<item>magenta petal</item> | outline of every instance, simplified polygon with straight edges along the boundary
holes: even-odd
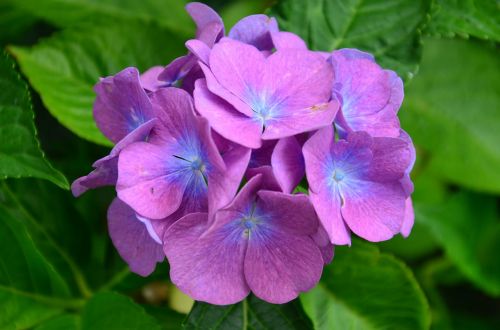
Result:
[[[342,193],[344,204],[341,210],[343,218],[351,230],[357,235],[369,241],[376,242],[387,240],[391,238],[401,230],[405,214],[405,194],[402,186],[398,183],[388,183],[384,184],[380,183],[364,181],[359,181],[351,184],[348,188],[342,188]]]
[[[155,91],[160,88],[164,86],[165,82],[158,80],[158,77],[160,74],[164,69],[164,67],[160,66],[154,66],[149,69],[142,74],[140,76],[140,81],[143,88],[149,91]]]
[[[170,169],[167,157],[171,157],[163,148],[149,143],[141,142],[137,142],[127,147],[120,153],[118,165],[119,171],[117,186],[118,197],[132,207],[136,212],[145,217],[153,219],[161,219],[166,217],[176,211],[180,206],[187,183],[186,181],[178,179],[175,169]]]
[[[194,95],[196,108],[199,113],[208,120],[212,128],[218,133],[227,139],[249,148],[259,148],[262,143],[260,138],[261,132],[261,126],[258,122],[254,121],[238,112],[230,105],[209,91],[205,80],[198,80],[195,85]]]
[[[273,50],[273,41],[270,36],[274,32],[278,32],[278,25],[275,18],[260,14],[248,16],[238,21],[230,31],[228,35],[231,38],[254,46],[260,50]]]
[[[137,219],[134,211],[124,203],[115,197],[108,210],[108,223],[109,233],[114,245],[123,259],[127,262],[132,271],[142,276],[147,276],[153,272],[158,262],[162,262],[164,258],[162,245],[157,243],[150,235],[145,225]]]
[[[271,303],[279,304],[288,302],[294,299],[302,292],[307,291],[314,287],[320,279],[323,267],[323,259],[320,251],[314,241],[308,236],[298,236],[288,235],[276,230],[268,233],[266,241],[249,239],[244,266],[245,278],[253,293],[259,298]]]
[[[173,283],[182,291],[195,300],[221,305],[237,303],[246,297],[250,292],[243,275],[243,265],[246,247],[246,241],[234,236],[231,232],[225,231],[223,227],[224,223],[217,224],[206,233],[206,227],[209,215],[205,213],[194,213],[186,216],[175,223],[166,232],[164,238],[164,251],[169,261],[170,267],[170,277]]]
[[[126,68],[115,75],[103,79],[95,85],[94,89],[97,95],[93,109],[94,118],[98,127],[106,137],[115,143],[119,141],[139,126],[154,117],[151,103],[146,93],[140,84],[139,73],[136,68]]]
[[[412,200],[411,198],[407,198],[405,202],[405,211],[403,223],[401,227],[401,233],[404,238],[408,237],[411,232],[412,228],[414,224],[414,217],[415,219]]]
[[[308,50],[306,43],[297,35],[293,33],[284,31],[282,32],[276,32],[271,34],[272,39],[274,46],[277,49],[275,50],[290,49]]]
[[[271,162],[274,174],[281,188],[284,193],[292,193],[295,188],[301,181],[305,173],[305,168],[303,155],[301,146],[294,135],[293,137],[283,138],[277,143],[272,155]]]

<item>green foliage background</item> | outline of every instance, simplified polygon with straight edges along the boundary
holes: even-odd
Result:
[[[147,279],[131,274],[110,243],[106,227],[106,209],[114,194],[113,189],[100,189],[75,200],[68,190],[69,182],[89,172],[93,161],[105,155],[112,144],[98,131],[92,119],[93,86],[99,77],[113,74],[128,66],[136,66],[142,71],[153,65],[164,65],[185,52],[184,42],[193,36],[194,26],[184,10],[185,0],[0,0],[0,161],[0,329],[234,329],[500,329],[500,226],[498,204],[500,189],[500,4],[497,0],[265,0],[207,1],[223,15],[227,29],[244,15],[265,12],[277,18],[282,29],[297,33],[314,49],[327,51],[351,46],[373,53],[379,63],[398,72],[405,80],[405,100],[400,113],[402,127],[410,133],[417,147],[417,163],[413,172],[416,221],[412,236],[378,244],[355,241],[352,247],[337,247],[334,261],[325,270],[319,286],[287,305],[269,305],[252,296],[237,305],[218,307],[196,302],[187,316],[191,303],[168,282],[168,264],[162,265]]]

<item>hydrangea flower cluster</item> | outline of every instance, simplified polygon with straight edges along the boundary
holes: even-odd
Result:
[[[403,99],[403,83],[393,71],[382,69],[371,55],[354,49],[340,49],[330,53],[311,51],[297,35],[279,30],[276,20],[263,15],[253,15],[242,19],[226,34],[221,18],[212,9],[201,3],[189,3],[187,9],[197,26],[196,38],[186,42],[188,53],[164,67],[154,67],[140,75],[136,68],[128,68],[97,83],[94,116],[97,126],[115,145],[109,155],[95,162],[93,172],[73,182],[72,191],[76,197],[89,189],[107,185],[116,185],[117,197],[108,209],[108,223],[110,236],[119,253],[134,272],[147,277],[166,256],[170,265],[170,279],[183,291],[194,299],[220,305],[236,303],[252,292],[261,299],[273,303],[285,303],[315,286],[321,277],[323,266],[333,261],[333,245],[350,244],[352,234],[373,242],[386,240],[399,233],[407,237],[413,225],[413,212],[410,196],[413,189],[409,175],[415,159],[415,151],[410,138],[400,127],[397,114]]]

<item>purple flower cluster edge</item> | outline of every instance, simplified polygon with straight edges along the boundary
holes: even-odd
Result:
[[[309,50],[300,36],[279,29],[276,20],[265,15],[253,15],[243,18],[227,33],[219,15],[207,5],[194,2],[185,7],[197,26],[196,37],[186,42],[187,54],[174,60],[165,67],[156,66],[141,74],[133,66],[99,81],[95,87],[94,119],[101,132],[115,144],[109,155],[95,162],[91,173],[74,181],[71,189],[75,197],[100,186],[115,185],[117,194],[108,211],[109,234],[117,250],[133,272],[143,276],[151,274],[159,262],[169,259],[171,281],[193,299],[219,305],[233,304],[243,300],[250,292],[270,303],[285,303],[318,284],[325,264],[332,262],[334,245],[350,245],[352,234],[372,242],[388,240],[397,234],[409,236],[414,218],[411,197],[413,186],[409,176],[415,160],[415,150],[410,137],[401,129],[397,114],[403,100],[403,82],[395,72],[381,68],[370,54],[354,49],[339,49],[329,53]]]

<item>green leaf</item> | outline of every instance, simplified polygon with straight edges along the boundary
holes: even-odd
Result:
[[[299,300],[295,300],[289,303],[280,305],[272,304],[263,301],[252,295],[239,303],[227,306],[216,306],[200,302],[196,302],[184,325],[184,329],[290,329],[313,329],[311,322],[305,313]]]
[[[64,27],[80,25],[84,22],[91,22],[94,24],[100,24],[108,20],[121,19],[138,19],[144,22],[154,22],[171,29],[186,34],[191,34],[194,30],[194,25],[184,8],[187,3],[187,0],[144,0],[140,1],[132,0],[45,0],[41,1],[35,0],[10,0],[16,7],[21,9],[60,27]]]
[[[357,48],[374,54],[378,62],[383,66],[395,70],[406,79],[411,77],[417,68],[420,55],[420,36],[419,29],[425,19],[429,6],[429,0],[418,0],[412,1],[402,0],[310,0],[306,2],[301,0],[284,0],[277,3],[271,10],[270,15],[277,17],[281,29],[296,33],[304,39],[312,49],[317,50],[330,51],[341,48]]]
[[[67,190],[69,186],[63,174],[53,168],[45,158],[37,139],[31,102],[27,85],[22,81],[14,68],[14,63],[3,51],[0,55],[0,106],[0,158],[0,178],[4,178],[12,177],[16,178],[27,177],[35,177],[45,179],[50,181]]]
[[[33,87],[40,95],[44,104],[51,113],[55,117],[65,126],[79,136],[93,142],[105,145],[112,145],[96,127],[92,115],[92,106],[95,96],[92,88],[99,78],[114,74],[129,66],[137,66],[141,72],[155,65],[164,65],[174,58],[185,52],[183,41],[166,30],[154,25],[128,20],[130,21],[111,21],[106,25],[91,26],[87,28],[69,29],[43,41],[32,48],[12,47],[10,49],[17,59],[23,72],[27,77]]]
[[[424,45],[424,54],[420,73],[407,88],[403,108],[400,112],[402,125],[409,133],[420,149],[419,156],[429,156],[429,170],[449,181],[477,190],[493,192],[500,192],[500,132],[498,125],[500,118],[500,59],[496,49],[480,43],[461,40],[450,40],[428,39]]]
[[[498,220],[498,211],[497,202],[494,197],[466,192],[459,192],[450,197],[442,203],[422,205],[421,209],[423,216],[419,217],[420,222],[429,227],[436,238],[443,246],[448,256],[463,273],[467,277],[479,288],[495,296],[500,296],[500,265],[496,251],[500,251],[500,224]]]
[[[488,40],[488,39],[499,42],[500,40],[500,11],[497,1],[487,0],[434,0],[432,5],[431,16],[431,20],[425,32],[434,35],[442,35],[452,37],[456,35],[468,38],[470,36]]]
[[[425,298],[411,271],[401,262],[389,255],[380,253],[376,247],[355,240],[353,247],[336,247],[336,255],[331,265],[325,268],[319,285],[309,292],[300,297],[306,311],[312,319],[316,329],[422,329],[426,329],[429,324],[428,306]]]
[[[61,312],[62,308],[69,306],[71,302],[68,298],[69,290],[65,281],[57,272],[52,265],[38,250],[23,224],[6,209],[1,202],[0,207],[0,251],[0,297],[0,329],[26,329]]]
[[[142,307],[136,304],[129,298],[119,294],[110,292],[97,293],[86,305],[82,313],[82,317],[81,330],[107,330],[111,329],[130,330],[144,329],[153,330],[161,328],[154,318],[146,313]]]
[[[61,315],[54,318],[38,326],[35,330],[80,330],[80,317],[76,315],[70,314],[64,314],[66,315]]]
[[[25,11],[15,7],[14,4],[4,0],[0,2],[0,45],[2,45],[12,41],[17,40],[28,30],[33,26],[37,19]]]

